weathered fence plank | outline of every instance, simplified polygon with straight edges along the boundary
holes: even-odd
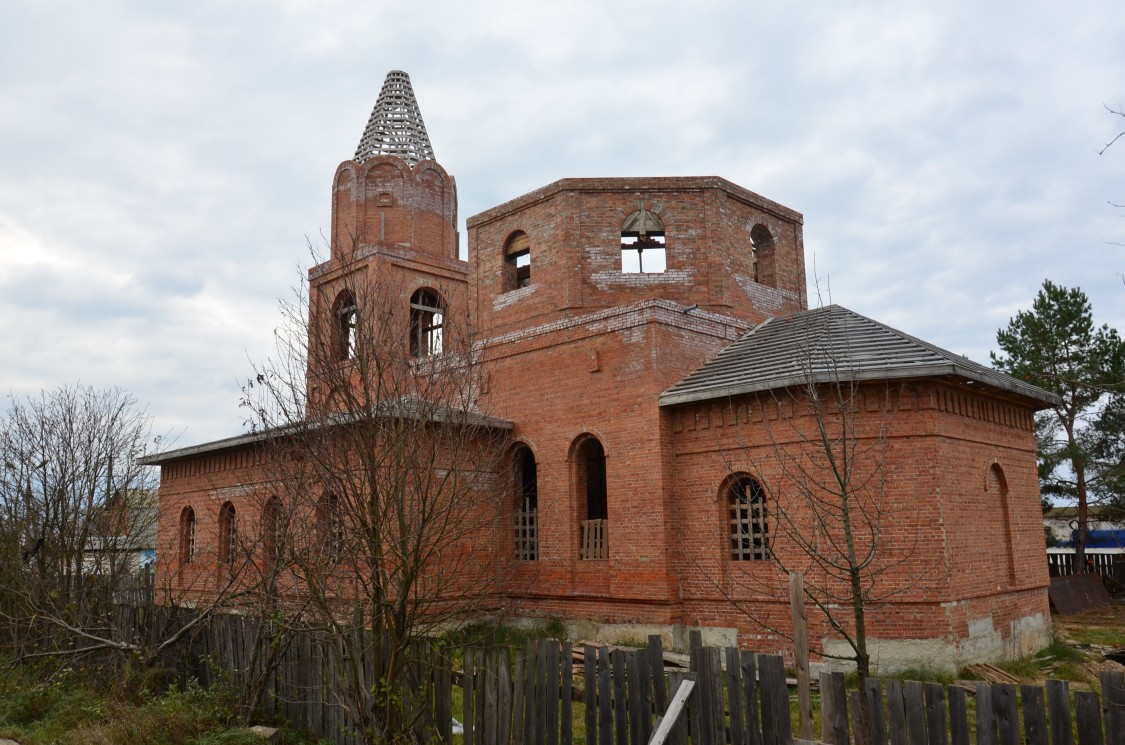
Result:
[[[1048,745],[1048,738],[1046,714],[1043,688],[1029,685],[1023,685],[1019,688],[1022,707],[1024,731],[1024,742],[1028,745]]]
[[[1074,698],[1077,727],[1077,733],[1078,745],[1105,745],[1102,733],[1102,716],[1099,695],[1090,691],[1075,691]]]
[[[463,711],[464,745],[483,745],[478,739],[480,731],[476,718],[475,696],[476,686],[476,671],[475,667],[476,649],[468,646],[464,651],[463,680]]]
[[[763,745],[758,690],[756,657],[754,653],[749,651],[740,651],[743,697],[745,702],[746,724],[746,730],[745,745]]]
[[[926,712],[924,700],[924,688],[922,683],[917,681],[905,681],[903,688],[903,693],[906,712],[908,739],[909,745],[927,745],[926,722]]]
[[[570,643],[566,643],[562,646],[560,661],[560,717],[561,723],[560,736],[561,742],[565,745],[570,745],[573,737],[572,729],[573,725],[572,693],[573,673],[573,648]]]
[[[996,719],[999,745],[1020,745],[1020,738],[1016,688],[1011,684],[996,684],[993,688],[993,698],[994,712]]]
[[[1106,745],[1125,745],[1125,673],[1118,671],[1101,671],[1099,675],[1102,691]]]
[[[870,678],[866,681],[866,693],[871,720],[871,745],[884,745],[887,741],[887,726],[883,703],[882,685],[880,679]]]
[[[766,745],[787,745],[791,739],[790,728],[789,696],[782,657],[770,655],[758,655],[760,689],[762,693],[762,706],[763,740]]]
[[[583,646],[584,700],[585,741],[591,745],[596,745],[598,741],[597,718],[597,700],[596,683],[597,679],[596,658],[596,648],[589,644]]]
[[[611,677],[609,651],[603,646],[598,652],[598,665],[599,669],[598,686],[599,745],[613,745],[613,713],[611,701]]]
[[[886,682],[889,732],[891,745],[907,745],[907,729],[905,707],[902,681],[893,679]]]
[[[729,740],[732,745],[744,745],[745,729],[743,713],[743,696],[740,654],[737,647],[727,647],[726,652],[726,663],[729,718]]]
[[[977,745],[997,745],[996,732],[996,724],[994,716],[992,689],[990,683],[977,683],[976,691]]]
[[[612,669],[613,699],[616,745],[629,745],[628,738],[627,702],[625,687],[626,679],[623,650],[613,650],[610,654]]]
[[[924,689],[925,695],[927,740],[928,745],[948,745],[948,732],[946,724],[946,699],[945,688],[941,683],[925,683]]]
[[[1071,721],[1071,709],[1069,699],[1069,686],[1066,681],[1054,680],[1047,680],[1046,685],[1047,702],[1050,721],[1051,741],[1053,745],[1073,745]]]
[[[662,644],[660,635],[649,635],[646,649],[648,666],[650,674],[654,706],[656,711],[663,712],[669,707],[668,697],[665,687],[665,675]]]
[[[956,685],[949,687],[947,691],[950,719],[950,735],[951,745],[970,745],[970,731],[965,688]]]
[[[831,745],[849,745],[848,708],[844,674],[840,672],[823,672],[820,676],[820,688],[822,704],[822,732],[823,740]]]
[[[558,745],[559,741],[560,685],[560,657],[559,643],[555,640],[545,640],[543,646],[546,655],[545,668],[546,674],[544,678],[545,688],[544,693],[546,701],[546,745]]]

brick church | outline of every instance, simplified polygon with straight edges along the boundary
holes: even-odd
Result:
[[[790,613],[783,569],[800,568],[829,589],[820,602],[849,618],[830,569],[807,555],[840,537],[816,512],[817,498],[833,492],[816,455],[822,430],[840,431],[825,449],[852,458],[861,552],[873,548],[864,581],[870,594],[867,635],[876,667],[924,664],[946,667],[1025,654],[1048,643],[1050,632],[1033,422],[1052,398],[1038,389],[836,305],[808,309],[801,214],[719,177],[571,178],[560,180],[467,219],[468,261],[460,259],[456,183],[434,156],[408,76],[390,72],[354,157],[340,164],[332,178],[331,256],[308,272],[312,301],[310,328],[328,327],[342,364],[365,354],[352,338],[364,300],[337,287],[356,271],[393,278],[390,302],[401,306],[400,354],[417,365],[451,356],[454,344],[480,364],[469,408],[503,432],[503,462],[516,476],[505,481],[497,543],[512,563],[506,593],[489,612],[507,618],[558,618],[579,638],[636,639],[655,632],[681,646],[689,629],[701,629],[706,639],[768,651],[786,651]],[[260,506],[240,498],[248,485],[266,480],[257,451],[270,434],[258,432],[157,454],[145,462],[161,467],[159,575],[164,579],[216,570],[200,557],[219,555],[230,534],[261,521]],[[307,385],[310,417],[332,409],[333,391],[321,388],[311,353]],[[810,636],[824,652],[847,653],[839,636],[810,608]],[[828,414],[814,403],[842,399],[847,403]]]

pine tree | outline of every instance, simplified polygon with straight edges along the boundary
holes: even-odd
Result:
[[[1075,567],[1084,567],[1087,536],[1090,464],[1089,438],[1082,435],[1088,418],[1097,416],[1108,394],[1125,391],[1125,346],[1115,330],[1105,325],[1095,328],[1089,298],[1078,288],[1066,288],[1045,280],[1029,311],[1021,311],[997,335],[997,341],[1004,355],[991,354],[995,367],[1057,395],[1061,401],[1041,415],[1054,420],[1039,428],[1041,432],[1059,432],[1058,438],[1039,442],[1041,488],[1044,493],[1073,498],[1077,501],[1078,514],[1075,541]]]

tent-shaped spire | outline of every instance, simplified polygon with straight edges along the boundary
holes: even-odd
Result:
[[[402,158],[412,166],[423,160],[434,159],[433,151],[408,75],[404,71],[392,70],[388,74],[356,151],[354,161],[361,162],[377,155],[390,155]]]

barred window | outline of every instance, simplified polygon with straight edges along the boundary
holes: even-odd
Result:
[[[219,517],[219,560],[224,563],[233,563],[237,552],[237,517],[234,505],[230,502],[226,502],[221,506]]]
[[[281,502],[277,496],[271,496],[265,503],[262,516],[262,539],[265,557],[268,561],[273,562],[280,560],[283,551],[284,531],[284,523],[281,511]]]
[[[318,537],[326,558],[332,564],[337,564],[342,559],[345,538],[343,518],[339,499],[334,493],[325,493],[318,502],[317,509],[317,525]]]
[[[514,479],[517,490],[517,500],[515,518],[515,550],[517,559],[526,560],[537,560],[537,468],[533,452],[528,447],[520,447],[514,459]]]
[[[187,506],[182,509],[180,520],[180,532],[179,551],[181,564],[189,564],[194,562],[196,558],[196,519],[193,507]]]
[[[732,560],[769,560],[769,535],[765,492],[758,481],[749,477],[741,477],[734,481],[730,488],[728,501],[729,509],[729,537]]]

